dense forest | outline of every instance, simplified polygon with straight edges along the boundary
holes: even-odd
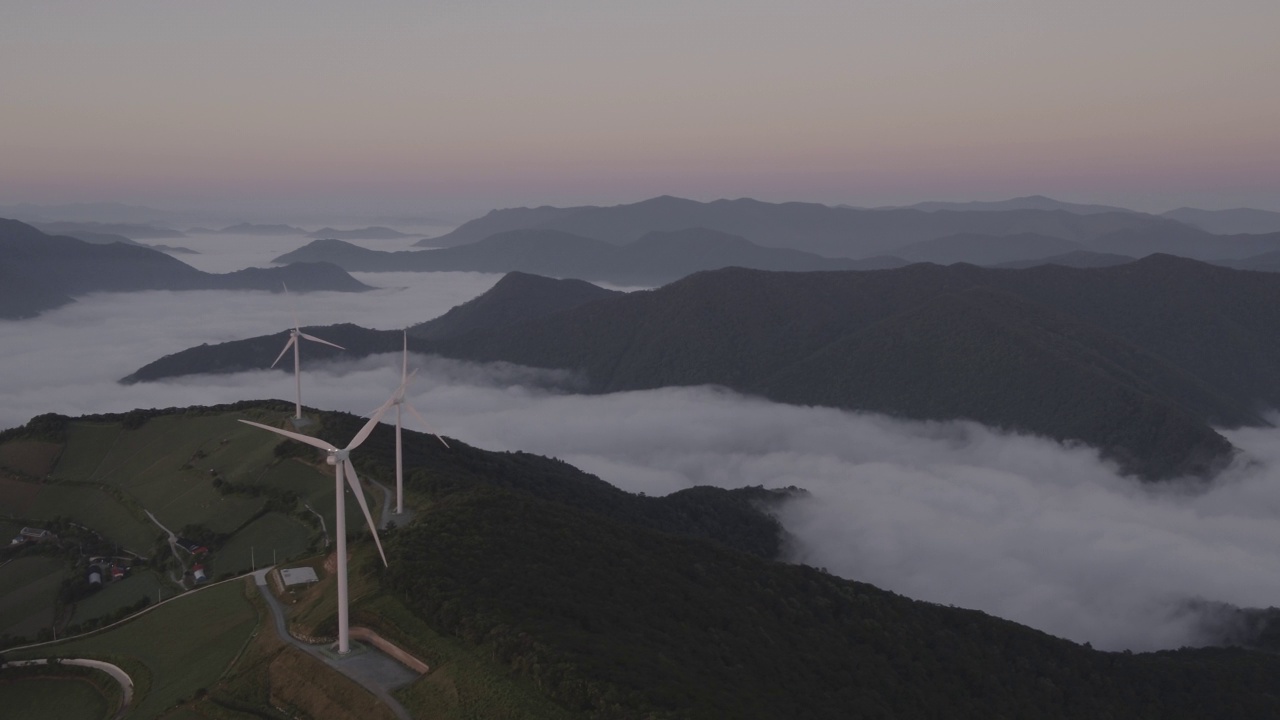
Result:
[[[660,498],[632,495],[558,460],[523,453],[489,452],[452,440],[449,448],[411,431],[406,445],[407,483],[415,513],[410,523],[383,533],[391,565],[384,569],[367,541],[357,540],[357,571],[382,588],[355,607],[360,621],[378,623],[379,598],[395,598],[432,629],[476,648],[505,672],[531,685],[573,716],[588,718],[1000,718],[1151,718],[1280,717],[1280,698],[1274,680],[1280,670],[1275,614],[1247,613],[1252,625],[1235,624],[1236,635],[1222,640],[1266,649],[1210,648],[1134,654],[1101,652],[975,611],[921,602],[809,567],[776,560],[790,540],[769,511],[805,493],[798,488],[691,489]],[[79,418],[140,429],[157,416],[249,415],[261,419],[290,414],[289,403],[261,401],[206,408],[172,408]],[[387,478],[392,472],[394,430],[380,425],[354,458],[364,478]],[[0,435],[0,443],[23,436],[61,442],[70,418],[47,414]],[[354,434],[366,420],[344,413],[315,412],[318,436],[340,438]],[[282,440],[273,462],[320,456],[311,448]]]

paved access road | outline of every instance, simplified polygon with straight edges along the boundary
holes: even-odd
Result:
[[[272,613],[277,634],[283,640],[306,652],[365,687],[388,706],[396,716],[404,720],[412,720],[406,708],[390,695],[390,691],[416,680],[419,675],[395,660],[372,647],[361,653],[336,660],[318,647],[301,642],[288,633],[283,609],[268,586],[266,576],[271,567],[253,573],[257,586]]]

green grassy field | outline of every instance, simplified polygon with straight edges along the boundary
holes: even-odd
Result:
[[[29,512],[32,517],[46,519],[62,516],[95,530],[110,542],[145,555],[161,531],[148,521],[139,508],[122,502],[104,490],[92,485],[73,485],[52,483],[39,486],[39,493],[32,504]]]
[[[72,422],[68,429],[68,449],[74,448],[73,452],[64,451],[54,469],[54,473],[59,479],[80,480],[91,480],[118,438],[123,432],[123,428],[117,423],[96,423]]]
[[[33,478],[42,478],[51,472],[57,458],[62,449],[60,444],[51,442],[26,439],[17,439],[0,446],[0,467],[4,467],[25,476]]]
[[[13,538],[17,536],[24,525],[19,522],[13,522],[4,520],[0,520],[0,547],[6,547]]]
[[[227,572],[237,574],[251,570],[251,560],[256,560],[256,567],[272,564],[273,552],[277,562],[282,562],[306,553],[312,530],[297,519],[277,513],[269,513],[255,520],[239,532],[218,551],[211,565],[212,572],[218,577]]]
[[[153,418],[135,430],[123,430],[119,424],[74,422],[69,426],[67,447],[53,473],[58,480],[99,483],[119,490],[127,500],[115,502],[127,510],[144,508],[154,514],[164,525],[175,531],[188,524],[202,524],[219,533],[231,533],[253,517],[267,500],[266,494],[256,497],[240,493],[223,494],[214,486],[214,477],[239,486],[253,485],[293,492],[317,509],[332,525],[332,480],[327,471],[294,459],[277,463],[273,451],[280,439],[238,422],[239,413],[202,414],[194,413]],[[130,521],[116,513],[101,531],[138,542],[141,536],[154,537],[150,529],[130,531]],[[66,514],[92,521],[75,503]],[[50,503],[38,502],[37,511],[42,515],[51,511]]]
[[[31,510],[39,494],[41,486],[36,483],[5,476],[3,472],[0,472],[0,506],[5,514],[11,517],[32,517]]]
[[[6,654],[13,659],[41,657],[94,657],[114,661],[119,658],[144,665],[149,676],[145,683],[138,683],[140,696],[130,718],[144,719],[158,717],[176,702],[214,684],[243,648],[259,621],[258,612],[246,597],[246,592],[256,592],[247,580],[226,583],[183,596],[123,625],[93,636]]]
[[[105,697],[88,681],[70,678],[25,678],[11,682],[4,680],[4,675],[0,673],[0,710],[6,718],[77,720],[97,720],[108,717],[111,710]]]
[[[10,634],[21,637],[33,637],[42,628],[49,628],[53,621],[53,611],[60,582],[69,575],[66,565],[61,559],[43,556],[26,556],[14,560],[0,567],[0,588],[5,588],[0,597],[0,634]]]
[[[135,604],[142,597],[146,597],[155,602],[161,583],[158,577],[152,572],[145,570],[137,570],[132,575],[119,581],[108,583],[99,591],[77,603],[74,614],[69,622],[73,624],[80,624],[97,617],[108,616],[121,608]],[[168,595],[172,595],[174,591],[168,583],[164,585]]]

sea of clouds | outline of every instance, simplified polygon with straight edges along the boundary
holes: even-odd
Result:
[[[1120,476],[1092,450],[964,423],[920,423],[822,408],[785,406],[707,386],[583,397],[569,392],[571,377],[503,364],[480,365],[414,355],[410,365],[419,369],[409,398],[440,433],[482,448],[526,451],[558,457],[627,490],[657,495],[699,484],[806,488],[811,494],[784,507],[779,518],[794,537],[791,559],[923,600],[974,608],[1100,648],[1145,650],[1211,642],[1203,616],[1187,609],[1187,600],[1203,599],[1250,607],[1280,605],[1280,430],[1242,430],[1226,433],[1243,454],[1209,486],[1186,481],[1147,485]],[[122,387],[114,381],[157,357],[195,345],[279,332],[287,327],[295,310],[304,326],[348,322],[389,330],[429,319],[489,289],[500,276],[474,273],[357,274],[379,290],[364,294],[225,292],[99,294],[28,321],[0,322],[0,428],[15,426],[45,411],[73,415],[265,398],[294,399],[291,374],[267,370]],[[399,381],[399,357],[386,355],[309,367],[303,346],[303,401],[309,406],[366,413],[386,399]],[[207,270],[226,271],[258,263],[305,243],[305,239],[202,236],[182,241],[203,254],[182,258]],[[400,250],[408,241],[378,242],[369,246]]]

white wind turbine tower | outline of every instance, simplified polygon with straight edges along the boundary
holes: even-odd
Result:
[[[270,431],[327,451],[327,462],[335,467],[335,523],[337,566],[338,604],[338,652],[343,655],[349,652],[348,594],[344,476],[358,502],[385,566],[387,561],[354,468],[349,458],[349,453],[363,443],[392,404],[395,396],[376,411],[373,416],[344,449],[339,449],[324,441],[317,438],[242,419],[240,422]]]
[[[395,515],[403,515],[403,471],[402,448],[402,410],[407,408],[421,424],[428,433],[434,435],[447,449],[449,446],[440,435],[432,430],[430,425],[407,400],[405,396],[410,375],[407,368],[407,332],[404,332],[404,347],[402,357],[402,380],[399,388],[393,396],[391,402],[397,409],[396,422],[395,448],[396,470],[396,504]]]
[[[302,332],[296,311],[293,311],[294,327],[290,331],[290,337],[282,351],[270,367],[274,368],[289,349],[293,347],[296,392],[295,411],[295,426],[300,425],[298,421],[302,421],[301,402],[300,367],[300,345],[301,339],[305,339],[344,350],[346,349],[336,344]],[[287,294],[287,285],[284,290]]]

